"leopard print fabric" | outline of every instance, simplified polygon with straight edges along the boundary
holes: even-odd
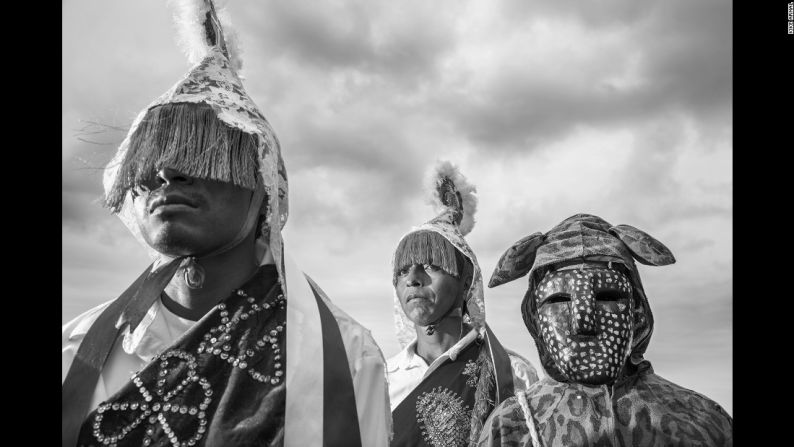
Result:
[[[612,396],[607,385],[598,387],[558,382],[548,377],[532,385],[524,394],[541,446],[623,446],[651,447],[672,446],[733,446],[733,420],[716,402],[700,394],[677,385],[653,373],[647,361],[643,371],[630,377],[616,386]],[[533,446],[532,437],[519,401],[516,397],[511,397],[496,408],[486,422],[478,442],[478,447],[507,446]]]

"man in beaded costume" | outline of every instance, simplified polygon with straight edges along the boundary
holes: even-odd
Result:
[[[524,389],[538,379],[535,369],[527,360],[502,347],[486,323],[481,273],[476,257],[463,236],[473,228],[477,201],[474,188],[450,162],[440,162],[430,174],[427,188],[440,215],[415,228],[399,241],[393,260],[394,307],[398,339],[405,349],[387,361],[389,389],[394,425],[393,446],[465,446],[475,443],[483,422],[495,405],[512,395],[515,389]]]
[[[535,342],[547,377],[502,403],[491,415],[481,433],[479,446],[664,446],[675,445],[698,446],[729,446],[733,444],[732,419],[717,403],[698,393],[675,384],[655,374],[649,361],[643,358],[653,329],[654,320],[634,259],[646,265],[662,266],[674,263],[675,259],[667,247],[643,231],[628,225],[613,226],[597,216],[578,214],[565,220],[544,235],[538,232],[519,240],[502,255],[489,283],[491,288],[529,274],[529,286],[522,303],[523,318]]]
[[[391,427],[383,357],[370,332],[334,305],[308,276],[304,275],[286,253],[280,232],[287,219],[287,175],[274,131],[241,86],[233,42],[211,0],[182,4],[180,23],[189,44],[188,51],[193,66],[185,77],[140,113],[105,173],[105,201],[153,255],[155,261],[119,298],[87,311],[62,327],[62,446],[157,446],[388,446]]]

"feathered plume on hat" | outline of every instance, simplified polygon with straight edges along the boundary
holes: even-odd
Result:
[[[475,222],[474,216],[477,210],[478,200],[476,194],[476,186],[470,183],[457,167],[448,161],[439,161],[434,168],[428,174],[425,180],[425,189],[430,203],[439,215],[433,221],[440,219],[448,219],[451,224],[457,226],[460,233],[465,236],[473,229]]]
[[[467,313],[466,319],[468,323],[478,327],[482,326],[485,320],[482,279],[479,265],[473,252],[464,238],[474,227],[477,204],[476,186],[470,183],[455,165],[448,161],[439,161],[428,173],[424,182],[424,188],[427,199],[437,213],[436,217],[414,228],[400,239],[393,257],[393,271],[407,265],[429,262],[440,267],[449,274],[458,276],[464,273],[461,269],[470,267],[462,264],[458,260],[464,258],[469,261],[472,275],[472,281],[465,298]],[[397,336],[403,348],[415,338],[414,324],[403,312],[398,297],[394,294],[395,323]]]
[[[203,60],[214,47],[219,47],[231,63],[231,68],[238,72],[242,69],[242,63],[237,36],[226,11],[222,6],[216,8],[212,1],[196,0],[167,0],[174,10],[174,21],[177,33],[177,42],[191,65],[197,64]]]
[[[217,10],[212,0],[174,0],[175,20],[179,43],[192,66],[183,78],[139,113],[114,157],[107,166],[104,176],[105,204],[116,213],[139,240],[148,248],[137,229],[131,209],[130,191],[154,172],[167,166],[194,177],[222,181],[253,190],[263,187],[267,202],[267,223],[261,235],[270,248],[280,272],[282,267],[280,230],[286,222],[288,213],[287,201],[288,195],[287,179],[279,143],[274,131],[245,90],[237,71],[242,65],[234,31],[223,10]],[[158,254],[149,249],[152,258]]]

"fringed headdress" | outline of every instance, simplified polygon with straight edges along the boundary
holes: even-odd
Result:
[[[395,272],[407,265],[430,262],[440,267],[450,275],[465,278],[471,275],[471,283],[465,294],[463,322],[473,328],[448,351],[451,361],[476,339],[483,343],[477,361],[477,366],[480,370],[475,393],[475,403],[470,416],[470,444],[476,443],[484,422],[491,410],[506,398],[513,395],[514,386],[511,362],[506,351],[486,323],[481,270],[476,257],[464,237],[473,229],[475,222],[474,217],[478,203],[475,186],[467,181],[458,168],[448,161],[440,161],[430,172],[425,181],[425,192],[438,215],[431,220],[414,228],[401,238],[393,258],[393,268]],[[415,324],[405,315],[396,292],[394,296],[395,322],[398,340],[404,348],[416,338]]]
[[[238,48],[228,21],[210,0],[178,0],[176,19],[180,42],[192,66],[180,81],[140,112],[104,173],[105,203],[116,214],[156,260],[124,293],[107,308],[86,335],[64,382],[62,397],[64,421],[64,444],[77,435],[71,422],[82,420],[98,376],[114,342],[122,332],[132,333],[176,271],[181,258],[171,260],[148,246],[139,231],[132,210],[131,190],[143,179],[162,167],[171,167],[191,176],[227,182],[254,191],[251,210],[261,210],[257,198],[265,199],[265,219],[257,237],[257,252],[261,263],[274,261],[282,291],[287,300],[286,385],[288,390],[285,404],[284,445],[340,445],[339,439],[353,446],[359,426],[335,423],[340,418],[367,418],[356,406],[347,358],[343,347],[324,355],[326,343],[335,336],[342,343],[337,327],[320,320],[331,311],[321,312],[320,301],[330,303],[316,287],[308,284],[305,276],[285,253],[281,233],[288,216],[287,177],[279,143],[273,130],[244,89],[237,71],[242,67]],[[388,441],[379,428],[360,425],[362,445],[380,445]],[[311,423],[307,425],[305,415],[311,415]]]
[[[439,161],[428,174],[425,180],[425,190],[428,200],[438,214],[431,220],[414,228],[400,239],[393,258],[393,272],[406,265],[429,262],[439,266],[450,275],[457,277],[470,274],[462,269],[470,268],[472,281],[464,297],[466,312],[463,320],[479,329],[483,326],[485,319],[485,311],[481,271],[475,255],[464,238],[474,227],[477,204],[476,186],[470,183],[457,167],[448,161]],[[416,337],[414,324],[405,314],[395,292],[394,298],[395,324],[398,339],[403,347],[410,343]]]
[[[114,157],[107,166],[104,177],[105,203],[149,250],[151,256],[160,261],[163,257],[146,245],[137,228],[131,208],[131,189],[153,172],[167,166],[194,177],[222,181],[253,190],[266,198],[266,220],[258,236],[271,252],[281,278],[283,274],[282,241],[280,231],[288,217],[288,195],[287,178],[278,140],[272,128],[243,87],[238,71],[242,64],[235,35],[226,15],[209,0],[172,0],[176,8],[175,20],[181,46],[192,66],[181,80],[139,113]]]

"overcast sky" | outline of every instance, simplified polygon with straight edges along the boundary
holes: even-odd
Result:
[[[658,375],[713,398],[732,414],[732,229],[732,6],[729,0],[622,0],[382,1],[378,0],[290,1],[234,0],[227,7],[242,48],[244,86],[279,136],[290,182],[290,214],[284,235],[294,258],[344,310],[370,329],[387,357],[400,351],[393,328],[390,258],[401,235],[435,215],[424,199],[420,179],[436,159],[451,159],[478,188],[477,224],[467,238],[478,257],[486,283],[501,253],[515,241],[535,231],[545,231],[577,212],[597,214],[611,223],[635,225],[668,245],[678,262],[666,267],[638,266],[657,322],[647,355]],[[176,44],[170,11],[163,1],[63,0],[62,131],[63,322],[100,303],[118,296],[149,264],[149,258],[119,220],[100,207],[102,166],[111,158],[136,114],[179,79],[190,66]],[[521,319],[519,305],[527,284],[524,278],[486,292],[487,320],[504,345],[530,358],[540,370],[535,347]]]

